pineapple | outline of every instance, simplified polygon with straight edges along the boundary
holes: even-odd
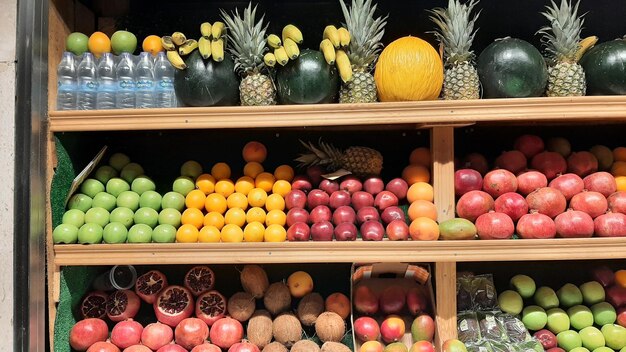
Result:
[[[445,67],[443,90],[443,99],[449,100],[476,99],[480,98],[480,85],[477,71],[473,61],[475,56],[471,47],[476,32],[474,25],[480,13],[474,15],[470,15],[479,0],[471,0],[466,4],[461,4],[459,0],[448,0],[448,8],[436,8],[430,11],[432,14],[431,19],[438,27],[434,33],[443,48],[443,56]]]
[[[344,169],[359,177],[374,176],[379,176],[382,169],[383,158],[380,152],[367,147],[355,146],[351,146],[343,152],[331,145],[320,141],[317,148],[313,143],[300,142],[307,148],[310,153],[303,154],[295,160],[301,163],[303,167],[314,165],[319,165],[329,171],[335,171],[340,169]]]
[[[582,15],[578,16],[579,1],[573,7],[569,0],[562,0],[559,7],[551,0],[551,5],[546,7],[546,12],[541,13],[551,24],[540,29],[537,33],[543,35],[541,40],[545,47],[549,63],[548,72],[548,81],[547,96],[581,96],[586,94],[586,88],[585,73],[578,61],[581,56],[578,51],[588,49],[581,47],[580,36],[584,20]]]
[[[274,83],[269,75],[263,73],[268,71],[263,59],[265,49],[265,36],[267,25],[263,26],[263,16],[257,23],[255,20],[257,6],[253,8],[251,2],[243,13],[243,17],[239,15],[237,10],[230,16],[222,10],[221,14],[224,21],[229,28],[228,35],[231,44],[228,49],[235,61],[235,71],[243,77],[240,86],[240,95],[241,105],[246,106],[272,105],[276,105],[276,91]]]
[[[383,46],[381,40],[384,34],[384,28],[386,24],[386,20],[388,16],[375,18],[373,16],[377,6],[372,4],[372,0],[353,0],[350,9],[346,7],[344,0],[340,0],[342,9],[346,22],[344,25],[351,34],[351,40],[349,45],[347,54],[353,67],[353,79],[341,87],[339,99],[340,103],[362,103],[375,102],[377,99],[377,91],[375,82],[371,72],[381,50]]]

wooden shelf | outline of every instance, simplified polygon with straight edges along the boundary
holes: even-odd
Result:
[[[626,238],[591,238],[586,239],[509,240],[499,241],[446,241],[424,242],[411,241],[399,242],[392,241],[372,242],[361,241],[351,242],[295,242],[273,243],[225,243],[203,244],[140,244],[54,245],[54,261],[56,266],[81,265],[108,265],[123,264],[138,265],[161,264],[192,264],[285,263],[372,262],[385,261],[389,262],[406,261],[439,262],[506,261],[604,259],[626,259]]]
[[[52,132],[133,130],[194,129],[256,128],[335,126],[354,126],[416,124],[419,128],[434,125],[462,125],[485,122],[595,122],[626,121],[626,96],[621,96],[501,99],[491,99],[464,101],[435,101],[359,104],[286,105],[258,107],[226,107],[112,110],[70,111],[49,111],[49,127]]]

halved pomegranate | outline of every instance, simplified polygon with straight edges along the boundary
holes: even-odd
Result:
[[[195,308],[195,315],[206,323],[209,327],[213,325],[214,322],[224,317],[226,313],[227,305],[227,300],[221,293],[216,290],[212,290],[203,294],[197,298]]]
[[[187,288],[176,285],[169,286],[160,293],[153,305],[154,310],[158,321],[175,328],[182,320],[191,316],[194,309],[194,302],[192,294]]]
[[[151,270],[142,275],[137,278],[135,285],[135,291],[138,296],[144,301],[149,304],[153,304],[156,299],[158,295],[162,290],[168,286],[168,282],[166,276],[161,272],[157,270]]]
[[[129,319],[134,318],[140,307],[140,299],[133,291],[127,290],[118,290],[108,296],[106,304],[106,313],[109,319],[114,322],[117,322]]]
[[[213,289],[215,282],[215,276],[213,271],[207,266],[195,266],[186,273],[184,280],[184,286],[189,289],[192,294],[196,297],[200,295]]]
[[[106,302],[108,297],[106,293],[101,291],[94,291],[89,293],[88,293],[82,301],[79,308],[83,319],[90,318],[98,318],[103,319],[106,315]]]

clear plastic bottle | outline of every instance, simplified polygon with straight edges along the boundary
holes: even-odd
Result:
[[[57,74],[57,110],[76,110],[77,85],[77,77],[76,64],[74,56],[71,52],[64,52],[62,59],[58,67]]]
[[[118,63],[116,67],[117,91],[116,92],[116,107],[120,109],[131,109],[135,108],[135,93],[136,89],[135,72],[135,67],[132,56],[128,53],[124,51],[121,55]]]
[[[97,83],[96,64],[93,54],[87,52],[83,54],[82,60],[77,69],[78,84],[77,103],[77,110],[92,110],[96,109],[97,92],[98,82]]]
[[[154,74],[153,70],[154,68],[152,56],[149,52],[142,52],[136,69],[136,108],[151,108],[155,107],[155,89]]]
[[[158,52],[154,68],[154,78],[156,87],[155,102],[155,107],[164,108],[176,107],[177,103],[174,85],[174,79],[175,69],[167,59],[164,52]]]
[[[115,65],[112,53],[104,53],[97,67],[98,84],[97,99],[97,109],[115,109],[115,98],[117,86],[116,85],[116,80]]]

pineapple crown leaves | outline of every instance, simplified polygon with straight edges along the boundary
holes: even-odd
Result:
[[[541,28],[537,33],[542,35],[541,41],[550,60],[554,62],[576,62],[576,54],[580,46],[580,37],[584,21],[585,14],[578,15],[579,0],[572,6],[571,0],[561,0],[560,7],[552,0],[550,6],[546,6],[546,11],[541,13],[551,24]]]
[[[435,8],[428,11],[432,14],[430,18],[438,27],[433,33],[444,49],[444,58],[447,65],[453,65],[474,60],[474,54],[471,50],[471,46],[478,29],[474,29],[475,23],[480,15],[481,11],[471,16],[471,12],[480,0],[471,0],[465,4],[461,4],[459,0],[448,0],[448,8]]]
[[[243,75],[247,75],[259,73],[266,67],[263,60],[263,55],[266,49],[265,44],[265,36],[268,24],[263,25],[264,19],[262,15],[258,22],[255,22],[257,6],[250,3],[243,12],[241,16],[236,8],[229,16],[224,10],[220,10],[222,18],[228,28],[227,36],[230,41],[231,46],[227,49],[234,58],[235,62],[235,71]]]
[[[378,57],[383,45],[381,41],[384,34],[388,16],[375,18],[374,14],[377,8],[377,4],[372,4],[372,0],[353,0],[350,8],[348,10],[344,0],[340,0],[342,11],[346,22],[341,24],[351,33],[351,40],[348,50],[348,55],[353,65],[366,71],[370,71]]]
[[[341,165],[336,165],[334,161],[340,157],[340,152],[332,147],[331,145],[321,141],[321,138],[318,142],[319,148],[312,143],[299,140],[300,142],[310,153],[304,153],[294,160],[300,162],[299,167],[303,167],[315,165],[319,165],[326,166],[333,169],[337,168]]]

